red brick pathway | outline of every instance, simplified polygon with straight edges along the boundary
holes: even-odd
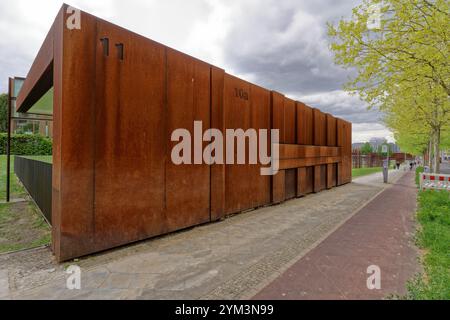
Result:
[[[384,191],[364,207],[320,244],[297,262],[256,295],[255,299],[381,299],[391,294],[404,294],[406,290],[406,282],[419,270],[417,258],[418,252],[413,243],[414,223],[414,217],[416,206],[416,191],[413,173],[408,172],[398,180],[396,184]],[[366,269],[371,265],[378,265],[381,270],[381,290],[369,290],[366,283],[369,276]]]

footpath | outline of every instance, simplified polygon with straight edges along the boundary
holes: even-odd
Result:
[[[273,281],[259,292],[253,299],[379,299],[388,298],[391,294],[404,295],[406,291],[406,282],[419,271],[418,250],[414,245],[414,217],[416,209],[416,200],[417,190],[415,185],[413,172],[407,172],[390,187],[384,190],[362,208],[315,248],[309,252]],[[371,275],[370,284],[376,284],[374,271],[379,272],[379,282],[380,288],[369,289],[367,283]]]

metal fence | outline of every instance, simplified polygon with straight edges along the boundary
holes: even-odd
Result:
[[[15,173],[22,183],[30,195],[34,200],[42,212],[49,223],[51,224],[52,193],[52,164],[37,160],[16,156],[14,157],[14,169]]]
[[[383,161],[386,157],[375,153],[363,154],[357,150],[353,150],[352,155],[352,167],[355,168],[378,167],[383,167]],[[406,161],[411,161],[415,159],[412,155],[403,153],[392,153],[389,157],[390,160],[394,162],[404,163]]]

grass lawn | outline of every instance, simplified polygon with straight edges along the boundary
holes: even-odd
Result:
[[[49,244],[51,239],[51,229],[48,225],[33,201],[29,200],[26,192],[14,173],[11,174],[11,199],[24,198],[28,200],[18,202],[4,203],[6,196],[6,155],[0,155],[0,201],[4,202],[0,204],[0,253],[36,247],[39,246]],[[13,171],[14,158],[11,156],[11,170]],[[41,158],[44,161],[50,158],[45,156]]]
[[[44,219],[33,201],[20,201],[22,202],[10,203],[4,203],[0,204],[0,253],[21,250],[50,244],[51,240],[51,228]]]
[[[382,167],[375,167],[371,168],[356,168],[352,169],[352,177],[354,178],[367,175],[378,172],[380,172],[382,171]]]
[[[441,299],[450,300],[450,192],[428,190],[426,191],[419,191],[417,220],[420,224],[420,229],[417,236],[417,244],[424,254],[422,261],[424,269],[424,274],[417,277],[409,283],[407,299],[428,299],[432,300]]]

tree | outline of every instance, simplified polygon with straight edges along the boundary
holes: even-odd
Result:
[[[370,108],[377,108],[386,114],[386,124],[392,129],[402,148],[419,152],[425,144],[435,157],[432,166],[438,173],[439,169],[439,152],[442,141],[448,141],[450,82],[449,44],[450,34],[450,3],[445,0],[365,0],[361,5],[353,9],[352,20],[341,20],[337,26],[329,25],[329,34],[333,40],[331,46],[337,64],[356,70],[356,75],[346,84],[345,89],[357,94],[368,103]],[[381,14],[379,28],[369,28],[367,22],[372,18],[374,5],[378,6]]]
[[[6,94],[1,94],[0,97],[0,132],[6,132],[7,130],[7,117],[8,99],[8,95]]]
[[[361,148],[361,153],[365,155],[369,154],[373,152],[372,147],[369,142],[366,142]]]

